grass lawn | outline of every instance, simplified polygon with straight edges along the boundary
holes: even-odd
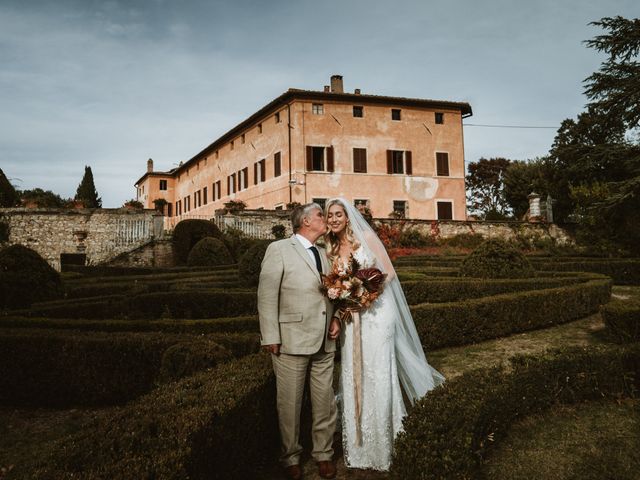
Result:
[[[483,469],[487,479],[514,480],[542,479],[547,480],[637,480],[640,476],[640,399],[626,399],[619,402],[592,402],[569,406],[562,406],[542,414],[528,417],[513,426],[507,437],[501,441],[490,455]]]

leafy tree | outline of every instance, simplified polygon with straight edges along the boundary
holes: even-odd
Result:
[[[522,218],[529,208],[529,202],[528,195],[535,191],[536,192],[543,195],[547,194],[549,190],[545,179],[547,166],[546,159],[539,158],[528,161],[513,161],[505,171],[503,176],[504,190],[504,197],[506,202],[513,212],[516,219]]]
[[[19,205],[19,195],[2,170],[0,168],[0,207],[5,208],[9,208],[14,207]]]
[[[638,127],[640,120],[640,64],[637,59],[640,48],[640,19],[626,19],[620,16],[603,18],[591,24],[602,28],[608,32],[585,42],[588,47],[608,54],[608,58],[601,66],[598,72],[594,73],[585,80],[585,94],[591,101],[592,106],[603,112],[611,118],[620,118],[628,130]]]
[[[24,204],[35,204],[35,206],[43,208],[66,208],[69,204],[69,200],[66,200],[53,192],[48,190],[46,191],[40,188],[35,188],[35,189],[20,191],[20,198]]]
[[[102,202],[100,197],[99,197],[95,186],[92,172],[90,166],[85,166],[85,172],[81,182],[78,187],[76,192],[75,199],[84,202],[85,207],[90,208],[102,208]]]
[[[510,164],[510,160],[503,158],[494,158],[488,159],[482,158],[477,162],[473,162],[469,164],[466,179],[467,193],[467,199],[469,207],[472,211],[480,213],[483,217],[498,218],[505,216],[509,207],[504,196],[504,184],[503,182],[504,174]]]

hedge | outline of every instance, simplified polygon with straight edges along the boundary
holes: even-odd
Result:
[[[636,299],[621,300],[616,299],[601,307],[601,313],[607,329],[616,340],[623,343],[634,342],[640,341],[640,300]]]
[[[573,283],[584,283],[591,277],[580,275],[573,277],[513,279],[488,279],[482,280],[456,277],[448,278],[440,277],[432,279],[423,278],[419,280],[412,280],[402,281],[402,287],[409,304],[452,302],[468,299],[507,293],[545,289],[563,286]]]
[[[225,364],[170,385],[161,387],[127,406],[99,416],[81,431],[60,440],[53,446],[48,456],[40,461],[34,472],[29,472],[29,478],[48,479],[82,478],[87,480],[110,479],[231,479],[264,478],[257,473],[266,462],[276,459],[279,442],[275,400],[275,386],[270,357],[260,354]]]
[[[520,332],[568,322],[581,318],[598,311],[599,307],[610,299],[611,283],[610,279],[595,279],[584,283],[555,288],[514,293],[448,303],[414,305],[410,307],[417,330],[423,345],[429,349],[475,343],[489,339],[501,337]]]
[[[233,292],[213,291],[188,291],[168,293],[146,293],[129,296],[119,295],[108,297],[93,297],[80,300],[70,300],[62,302],[44,303],[32,306],[29,310],[16,311],[12,313],[30,316],[59,318],[110,319],[125,319],[202,318],[213,318],[257,314],[257,299],[254,291],[237,291]]]
[[[76,265],[65,265],[61,271],[68,272],[78,273],[84,276],[89,277],[118,276],[116,277],[133,275],[140,276],[146,276],[167,273],[225,270],[230,267],[227,265],[219,266],[197,267],[129,267],[101,265],[84,266]]]
[[[396,437],[391,473],[394,479],[468,479],[479,478],[482,459],[493,442],[503,438],[512,423],[518,419],[547,409],[559,403],[573,403],[586,400],[632,396],[640,386],[640,346],[636,344],[626,349],[614,346],[575,348],[549,353],[542,356],[519,356],[512,360],[511,369],[496,368],[471,372],[447,382],[418,401],[403,423],[403,431]]]
[[[247,338],[239,338],[228,335],[210,335],[206,337],[152,333],[87,333],[43,330],[10,330],[0,330],[0,404],[19,406],[59,407],[121,404],[149,391],[159,382],[173,380],[238,356],[254,353],[259,347],[254,339],[250,344]]]
[[[588,260],[584,259],[577,261],[564,261],[561,259],[550,261],[546,259],[542,261],[533,261],[534,267],[540,270],[573,271],[593,272],[606,275],[612,278],[615,284],[624,285],[640,285],[640,260],[636,259],[596,259]]]
[[[6,316],[0,318],[0,328],[40,328],[66,330],[106,332],[159,332],[197,334],[224,333],[252,333],[251,342],[257,344],[258,340],[259,324],[256,316],[247,316],[207,319],[137,320],[119,320],[115,319],[97,320],[45,318],[41,317]]]

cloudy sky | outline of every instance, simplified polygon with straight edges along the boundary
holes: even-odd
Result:
[[[91,165],[104,207],[116,207],[135,195],[133,184],[145,171],[146,158],[153,158],[157,170],[165,170],[197,153],[212,141],[290,87],[321,90],[332,74],[343,74],[346,91],[361,88],[364,93],[470,102],[474,111],[465,128],[466,162],[497,155],[520,160],[546,154],[561,121],[583,110],[582,80],[598,68],[603,57],[581,43],[601,32],[587,23],[608,16],[639,17],[639,0],[436,0],[206,0],[184,1],[0,0],[0,167],[19,189],[42,188],[73,197],[86,165]],[[494,128],[475,125],[509,125],[552,128]]]

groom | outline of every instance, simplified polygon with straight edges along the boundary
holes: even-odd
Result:
[[[299,431],[302,396],[308,368],[310,372],[310,387],[312,406],[312,433],[313,447],[312,456],[317,463],[321,478],[334,478],[336,474],[332,445],[336,422],[336,409],[334,392],[332,387],[335,349],[335,341],[340,331],[340,322],[332,317],[333,307],[326,297],[320,292],[320,273],[328,273],[329,267],[324,250],[314,245],[315,241],[325,233],[327,228],[321,207],[314,203],[299,206],[293,211],[291,219],[294,233],[290,238],[271,243],[267,249],[262,263],[258,291],[258,306],[262,344],[264,349],[271,353],[277,388],[277,406],[282,446],[282,455],[280,459],[289,479],[302,479],[300,460],[302,448],[299,442]]]

